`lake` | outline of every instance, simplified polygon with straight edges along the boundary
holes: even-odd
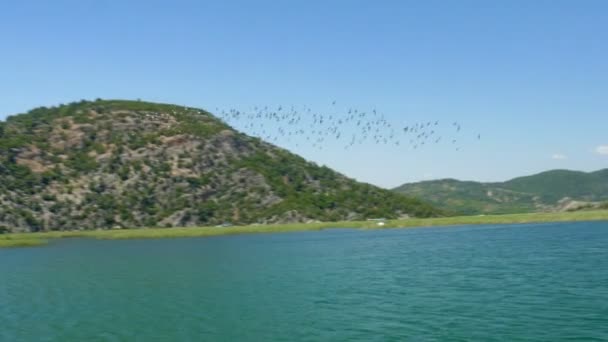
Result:
[[[451,227],[447,228],[392,229],[364,231],[341,229],[312,232],[153,240],[109,240],[65,239],[37,248],[0,249],[0,341],[406,341],[608,341],[608,222],[570,223]]]

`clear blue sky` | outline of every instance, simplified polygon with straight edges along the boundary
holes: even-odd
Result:
[[[608,144],[608,1],[221,1],[43,1],[9,0],[0,2],[0,118],[43,105],[52,105],[81,99],[108,98],[140,99],[189,105],[204,108],[242,108],[264,104],[305,105],[322,108],[335,99],[339,105],[379,110],[394,122],[433,120],[460,121],[467,138],[481,131],[483,141],[464,141],[461,152],[443,144],[417,151],[368,144],[346,152],[339,146],[327,146],[323,151],[276,142],[311,160],[327,165],[357,179],[383,186],[395,186],[408,181],[447,177],[476,180],[501,180],[554,168],[592,170],[608,167],[608,157],[600,147]]]

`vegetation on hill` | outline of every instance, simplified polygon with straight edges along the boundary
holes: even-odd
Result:
[[[566,197],[583,201],[597,201],[608,200],[608,169],[604,169],[597,171],[588,173],[579,171],[561,170],[553,170],[530,176],[515,178],[502,184],[496,183],[494,184],[514,191],[532,193],[540,197],[541,201],[550,203],[558,201]]]
[[[553,170],[530,176],[516,178],[505,182],[485,183],[447,179],[405,184],[393,190],[396,192],[416,196],[444,209],[466,214],[510,213],[544,211],[569,211],[581,208],[597,208],[601,206],[599,202],[608,200],[608,169],[588,173],[565,170]]]
[[[420,200],[354,181],[323,166],[319,166],[278,147],[238,132],[205,111],[181,106],[134,101],[98,100],[73,103],[56,107],[41,107],[0,122],[0,232],[23,231],[72,230],[103,228],[160,227],[213,225],[228,222],[235,224],[349,220],[376,217],[396,218],[406,215],[424,217],[441,215],[440,211]]]

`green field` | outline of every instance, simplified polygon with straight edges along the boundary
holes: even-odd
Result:
[[[302,224],[252,225],[246,226],[214,227],[166,228],[155,228],[79,231],[63,231],[28,233],[16,233],[0,235],[0,247],[22,247],[43,245],[54,239],[74,237],[102,239],[134,239],[157,238],[201,237],[238,234],[313,231],[335,228],[373,229],[386,228],[404,228],[429,227],[480,224],[508,224],[546,222],[586,221],[601,220],[608,220],[608,210],[598,210],[596,211],[587,211],[552,213],[510,214],[504,215],[464,216],[438,218],[391,220],[386,221],[382,227],[376,221],[351,221]]]

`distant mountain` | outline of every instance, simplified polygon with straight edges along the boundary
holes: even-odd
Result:
[[[604,201],[608,201],[608,169],[588,173],[578,171],[560,170],[553,170],[530,176],[516,178],[505,182],[486,183],[445,179],[405,184],[394,189],[395,192],[418,197],[446,210],[467,214],[509,213],[524,212],[571,210],[586,206],[595,206]]]
[[[441,211],[419,200],[370,185],[357,182],[326,167],[317,165],[276,146],[236,131],[206,111],[182,106],[134,101],[98,101],[85,101],[50,108],[42,107],[0,122],[0,231],[27,231],[129,227],[217,225],[227,222],[234,224],[347,220],[377,217],[395,218],[406,215],[421,217],[441,215]]]

